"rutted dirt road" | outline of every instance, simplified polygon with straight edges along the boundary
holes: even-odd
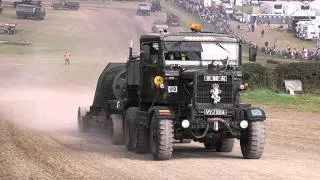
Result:
[[[49,16],[43,27],[51,31],[44,32],[36,41],[34,47],[43,40],[53,36],[52,40],[57,47],[66,44],[59,53],[53,45],[51,53],[28,54],[20,55],[4,54],[0,55],[0,91],[0,179],[26,179],[30,178],[39,179],[211,179],[215,178],[232,179],[320,179],[319,169],[320,165],[320,112],[298,112],[291,110],[277,110],[273,108],[267,108],[267,143],[263,157],[259,160],[243,160],[238,143],[232,153],[219,153],[205,151],[202,145],[197,143],[175,145],[173,160],[158,162],[152,160],[151,155],[140,155],[126,151],[124,146],[112,146],[105,132],[99,130],[84,134],[77,133],[76,124],[76,112],[79,105],[91,105],[93,97],[95,86],[99,73],[109,61],[125,61],[128,44],[132,38],[136,43],[139,35],[144,32],[150,31],[153,20],[163,16],[159,14],[148,17],[135,17],[136,3],[106,3],[98,7],[94,4],[83,5],[79,12],[58,11],[48,11]],[[71,67],[64,67],[61,57],[64,48],[71,48],[74,55]]]

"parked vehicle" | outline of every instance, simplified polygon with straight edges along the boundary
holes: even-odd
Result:
[[[153,0],[151,3],[151,11],[154,12],[160,12],[161,10],[161,5],[159,0]]]
[[[319,28],[320,23],[313,21],[300,21],[297,23],[296,30],[296,36],[302,39],[307,40],[312,40],[318,38],[319,38],[320,29]]]
[[[180,26],[180,18],[176,15],[171,13],[167,13],[167,25],[170,26]]]
[[[42,0],[16,0],[16,2],[15,0],[13,4],[15,9],[17,6],[17,5],[21,4],[34,5],[38,6],[42,6]]]
[[[137,15],[140,16],[150,16],[151,8],[151,6],[147,3],[142,3],[138,5]]]
[[[63,9],[78,10],[80,7],[80,3],[75,1],[59,0],[61,1],[53,2],[51,6],[52,8],[57,10],[58,9]]]
[[[16,8],[16,13],[18,17],[18,18],[25,19],[32,19],[43,20],[46,15],[46,12],[44,7],[40,7],[36,5],[18,4]]]

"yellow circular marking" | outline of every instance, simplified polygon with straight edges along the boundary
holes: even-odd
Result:
[[[164,80],[162,76],[156,76],[154,79],[154,84],[158,86],[164,83]]]

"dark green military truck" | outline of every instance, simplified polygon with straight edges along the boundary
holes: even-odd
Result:
[[[200,32],[177,33],[159,34],[160,33],[145,34],[140,37],[140,55],[132,55],[132,50],[130,49],[129,57],[126,63],[109,63],[99,78],[93,103],[90,109],[79,108],[78,115],[79,131],[86,131],[96,125],[108,127],[113,144],[125,144],[128,150],[140,153],[151,153],[156,160],[169,160],[172,156],[174,140],[192,139],[203,144],[206,149],[221,152],[231,152],[235,143],[235,139],[239,139],[243,157],[249,159],[257,159],[261,157],[264,148],[265,130],[265,113],[261,108],[241,103],[240,98],[240,91],[244,90],[245,86],[242,81],[241,56],[241,43],[238,38],[230,35]],[[250,60],[255,61],[254,49],[250,49]]]

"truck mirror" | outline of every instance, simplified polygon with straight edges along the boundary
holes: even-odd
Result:
[[[148,61],[150,58],[150,46],[148,45],[142,45],[141,49],[140,56],[143,61]]]
[[[255,62],[256,61],[257,51],[257,46],[253,45],[255,46],[250,46],[249,49],[249,61],[251,62]]]

